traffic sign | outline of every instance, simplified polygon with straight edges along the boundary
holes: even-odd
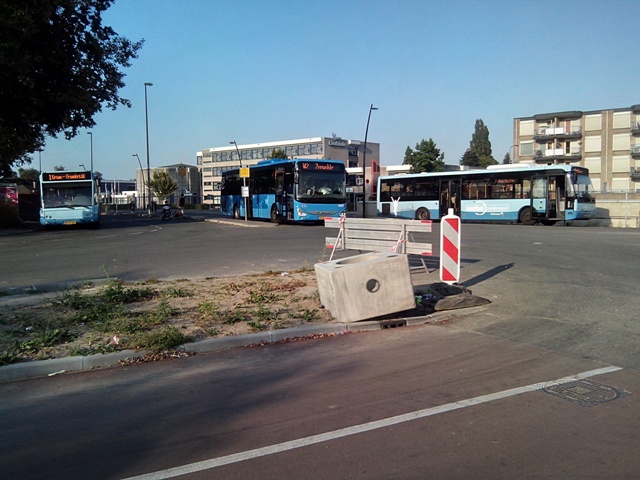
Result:
[[[240,178],[250,178],[249,168],[247,167],[241,167],[240,170]]]

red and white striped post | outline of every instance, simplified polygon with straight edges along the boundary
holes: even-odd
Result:
[[[441,221],[440,250],[440,281],[451,284],[458,282],[460,277],[460,240],[461,224],[460,217],[453,214],[453,209],[449,209],[448,214],[442,217]]]

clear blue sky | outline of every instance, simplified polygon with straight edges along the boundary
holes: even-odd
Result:
[[[640,47],[639,38],[640,4],[637,0],[470,1],[454,0],[332,0],[313,2],[288,0],[116,0],[103,21],[130,40],[146,39],[138,57],[127,71],[122,96],[132,101],[132,109],[105,110],[97,116],[93,136],[94,166],[108,179],[133,179],[138,165],[134,152],[146,163],[144,82],[152,82],[148,95],[151,167],[177,163],[195,164],[195,153],[204,148],[225,146],[233,139],[242,144],[332,135],[363,140],[370,103],[380,109],[372,114],[368,140],[380,143],[382,165],[402,164],[406,148],[431,137],[445,154],[445,163],[458,164],[470,141],[476,119],[481,118],[489,128],[494,157],[500,162],[512,144],[513,118],[555,111],[618,108],[640,103]],[[42,155],[43,170],[62,165],[70,170],[90,163],[90,137],[84,131],[70,143],[62,138],[48,142]]]

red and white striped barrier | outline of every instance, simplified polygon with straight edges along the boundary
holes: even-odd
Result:
[[[441,231],[440,246],[440,281],[451,284],[458,282],[460,277],[460,242],[461,222],[459,217],[453,214],[453,210],[449,208],[449,214],[442,217],[440,227]]]

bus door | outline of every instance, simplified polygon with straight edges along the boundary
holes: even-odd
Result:
[[[566,187],[565,189],[566,180],[564,175],[552,175],[548,176],[535,176],[532,181],[532,218],[543,219],[551,219],[555,220],[564,218],[564,214],[566,205]]]
[[[281,216],[287,212],[283,212],[283,198],[285,190],[284,186],[285,180],[285,172],[284,168],[276,168],[275,173],[275,202],[277,206],[277,215]]]
[[[460,193],[461,182],[457,179],[440,180],[440,191],[439,214],[440,218],[448,214],[448,209],[452,207],[454,215],[460,216],[460,200],[461,196]]]
[[[537,175],[532,178],[531,210],[531,217],[534,219],[544,219],[549,218],[549,181],[548,177],[541,175]]]

